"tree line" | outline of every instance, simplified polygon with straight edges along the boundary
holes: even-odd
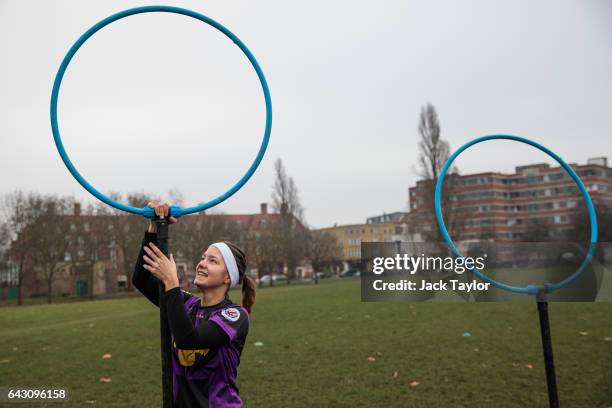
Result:
[[[43,194],[36,192],[15,191],[0,197],[0,271],[5,270],[2,285],[16,287],[18,305],[23,303],[24,285],[30,285],[46,295],[48,302],[52,302],[55,286],[69,275],[77,275],[88,282],[88,296],[93,299],[96,277],[106,280],[111,292],[117,289],[117,276],[125,275],[125,290],[132,291],[131,278],[147,223],[142,217],[117,210],[103,203],[84,204],[73,197]],[[338,263],[341,257],[341,249],[335,237],[330,234],[309,229],[304,219],[304,210],[300,203],[297,188],[292,178],[288,176],[282,162],[279,158],[275,163],[276,178],[272,191],[272,211],[249,219],[258,221],[257,225],[244,225],[236,217],[218,212],[184,216],[170,228],[170,247],[176,258],[186,264],[189,269],[193,268],[208,245],[215,241],[228,240],[236,243],[246,250],[250,270],[255,272],[258,277],[269,274],[286,274],[288,284],[297,278],[296,272],[299,266],[310,265],[314,271],[321,271]],[[113,199],[135,207],[143,207],[151,200],[162,201],[161,197],[151,194],[133,192],[123,196],[117,192],[108,194]],[[171,189],[167,202],[183,207],[181,192]],[[14,274],[6,274],[9,261]]]

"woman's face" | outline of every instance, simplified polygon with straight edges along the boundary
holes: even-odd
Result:
[[[229,276],[223,258],[219,249],[211,245],[203,254],[201,260],[196,266],[196,275],[194,281],[195,285],[201,288],[214,288],[225,285],[229,283]]]

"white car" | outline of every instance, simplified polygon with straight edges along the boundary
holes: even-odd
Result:
[[[286,281],[287,277],[283,274],[275,274],[273,275],[266,275],[262,276],[259,280],[259,283],[266,284],[266,283],[270,283],[271,278],[274,282],[279,281]]]

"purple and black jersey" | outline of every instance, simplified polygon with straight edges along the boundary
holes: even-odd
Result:
[[[177,346],[173,331],[173,378],[174,398],[177,407],[243,407],[236,383],[237,371],[248,330],[248,314],[245,309],[238,305],[232,303],[229,298],[216,305],[207,307],[200,306],[200,298],[189,294],[177,288],[167,292],[166,297],[182,296],[184,303],[184,312],[190,317],[196,332],[207,322],[214,322],[226,335],[227,341],[217,347],[184,349]]]
[[[199,298],[177,287],[165,292],[165,298],[169,324],[172,336],[173,395],[175,408],[210,407],[243,407],[236,383],[237,369],[248,332],[249,320],[247,311],[227,298],[215,305],[202,306]],[[133,284],[155,305],[159,306],[158,280],[142,267],[144,250],[141,248],[132,280]],[[143,242],[143,246],[156,239],[156,234],[146,233]]]

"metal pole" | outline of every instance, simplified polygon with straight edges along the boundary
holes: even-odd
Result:
[[[159,298],[160,320],[161,355],[162,377],[163,403],[163,408],[173,408],[173,387],[172,364],[172,357],[171,338],[170,331],[167,320],[167,314],[165,298],[165,288],[161,280],[159,283]],[[156,216],[155,220],[157,227],[157,245],[167,257],[169,253],[168,244],[168,218],[161,219]]]
[[[554,366],[552,345],[548,312],[548,304],[545,290],[541,289],[537,295],[537,303],[539,316],[541,335],[545,365],[549,404],[550,408],[558,408],[559,404],[557,391],[556,378]]]

